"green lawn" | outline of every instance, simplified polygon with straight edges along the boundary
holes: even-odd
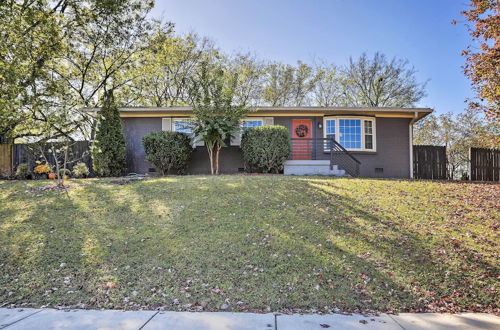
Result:
[[[313,177],[258,176],[187,176],[162,178],[131,182],[114,179],[71,180],[68,194],[42,188],[54,182],[44,181],[0,181],[0,306],[63,306],[89,308],[152,309],[162,307],[169,310],[219,310],[224,303],[229,311],[309,311],[313,310],[352,311],[475,311],[498,312],[500,185]]]

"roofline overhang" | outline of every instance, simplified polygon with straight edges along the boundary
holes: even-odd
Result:
[[[379,117],[413,118],[417,121],[432,113],[434,109],[428,108],[409,108],[387,107],[320,107],[316,106],[306,107],[283,107],[262,106],[258,107],[251,107],[248,116],[317,116],[340,115],[365,115]],[[180,106],[176,107],[123,107],[119,109],[122,117],[161,117],[184,116],[188,116],[192,115],[192,107],[188,106]],[[97,113],[100,108],[84,108],[83,111]]]

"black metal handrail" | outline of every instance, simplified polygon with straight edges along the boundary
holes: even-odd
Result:
[[[333,138],[291,138],[291,151],[289,159],[294,160],[330,160],[330,169],[332,169],[335,164],[352,176],[355,177],[359,176],[360,161],[356,158]]]

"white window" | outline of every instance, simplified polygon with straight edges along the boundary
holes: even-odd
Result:
[[[244,130],[250,128],[255,127],[259,127],[267,125],[273,125],[274,123],[274,118],[272,117],[247,117],[242,119],[240,127],[241,127],[240,131],[236,132],[232,138],[231,139],[230,145],[233,146],[240,146],[242,134]]]
[[[264,125],[264,122],[262,118],[244,118],[242,121],[242,128],[244,129],[254,127],[259,127]]]
[[[324,136],[327,138],[332,138],[334,139],[347,150],[360,151],[376,151],[375,140],[375,118],[349,117],[335,117],[331,116],[329,117],[324,117]]]
[[[336,124],[336,120],[327,119],[325,122],[325,137],[330,138],[336,139],[336,128],[335,130]]]
[[[373,132],[374,124],[373,126],[374,121],[370,120],[364,120],[364,136],[365,134],[364,143],[365,143],[364,148],[368,150],[372,150],[374,149],[374,145]]]
[[[181,132],[187,134],[191,138],[193,142],[193,146],[203,146],[204,142],[199,139],[196,139],[192,133],[192,126],[191,128],[192,119],[188,118],[173,118],[172,121],[172,131]]]

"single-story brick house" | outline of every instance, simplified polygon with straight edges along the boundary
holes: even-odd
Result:
[[[292,140],[292,151],[291,156],[285,167],[285,174],[344,174],[349,166],[357,166],[358,174],[363,177],[381,177],[408,178],[412,177],[412,124],[434,111],[428,108],[380,108],[328,107],[257,107],[242,120],[242,128],[266,125],[282,125],[289,129]],[[183,123],[193,115],[191,107],[133,107],[120,109],[127,149],[127,166],[129,172],[142,173],[154,172],[153,166],[146,161],[141,139],[148,132],[163,130],[185,130]],[[227,147],[221,149],[220,162],[220,173],[235,173],[243,171],[243,160],[240,146],[241,136],[239,135],[230,140]],[[197,143],[188,170],[189,174],[209,173],[210,169],[206,149],[202,143]],[[327,142],[333,138],[341,146],[333,156]],[[349,153],[343,163],[337,155]]]

